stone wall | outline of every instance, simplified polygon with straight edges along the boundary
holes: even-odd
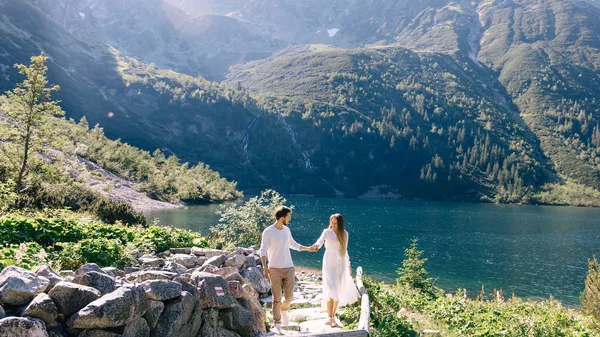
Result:
[[[17,267],[8,267],[0,272],[0,336],[25,337],[219,337],[255,336],[265,331],[265,312],[259,300],[260,296],[270,291],[270,284],[262,275],[259,257],[255,248],[238,248],[231,252],[193,247],[175,249],[156,255],[146,255],[139,257],[140,267],[120,269],[112,268],[101,268],[95,264],[86,264],[76,271],[62,271],[58,273],[46,265],[40,266],[33,272]]]

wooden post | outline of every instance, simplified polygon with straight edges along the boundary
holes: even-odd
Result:
[[[356,274],[356,284],[359,291],[362,294],[361,299],[361,312],[358,327],[359,330],[364,330],[368,336],[370,329],[370,306],[369,297],[368,293],[365,288],[362,281],[363,272],[362,267],[358,266]]]

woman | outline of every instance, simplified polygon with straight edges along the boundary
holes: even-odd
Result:
[[[349,256],[347,251],[348,239],[348,233],[344,228],[344,220],[341,214],[332,214],[330,218],[329,228],[325,229],[320,237],[312,247],[314,251],[318,250],[325,244],[326,249],[323,260],[322,274],[323,280],[323,299],[322,306],[327,308],[329,321],[332,327],[336,327],[335,312],[338,306],[342,306],[356,302],[359,297],[359,293],[352,279]]]

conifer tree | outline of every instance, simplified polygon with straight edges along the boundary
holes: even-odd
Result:
[[[16,192],[21,193],[24,187],[24,181],[28,173],[28,163],[33,153],[38,150],[46,130],[44,126],[49,116],[64,114],[57,101],[51,99],[51,93],[60,89],[58,85],[49,85],[46,76],[47,69],[46,62],[49,57],[42,55],[32,56],[30,65],[16,64],[19,74],[27,76],[25,80],[17,85],[12,91],[8,91],[3,97],[3,110],[7,117],[6,130],[8,141],[17,146],[18,150],[12,160],[15,166],[16,176]]]

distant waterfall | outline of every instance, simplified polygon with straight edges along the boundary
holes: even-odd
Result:
[[[248,153],[249,132],[250,129],[254,123],[255,123],[259,116],[255,116],[255,117],[247,127],[245,128],[243,140],[244,148],[244,152],[247,153]]]
[[[296,140],[295,135],[292,129],[282,116],[281,111],[277,110],[279,120],[282,122],[286,129],[292,140],[294,145],[303,157],[303,159],[305,163],[305,168],[309,171],[313,171],[314,168],[309,158],[301,149]]]

